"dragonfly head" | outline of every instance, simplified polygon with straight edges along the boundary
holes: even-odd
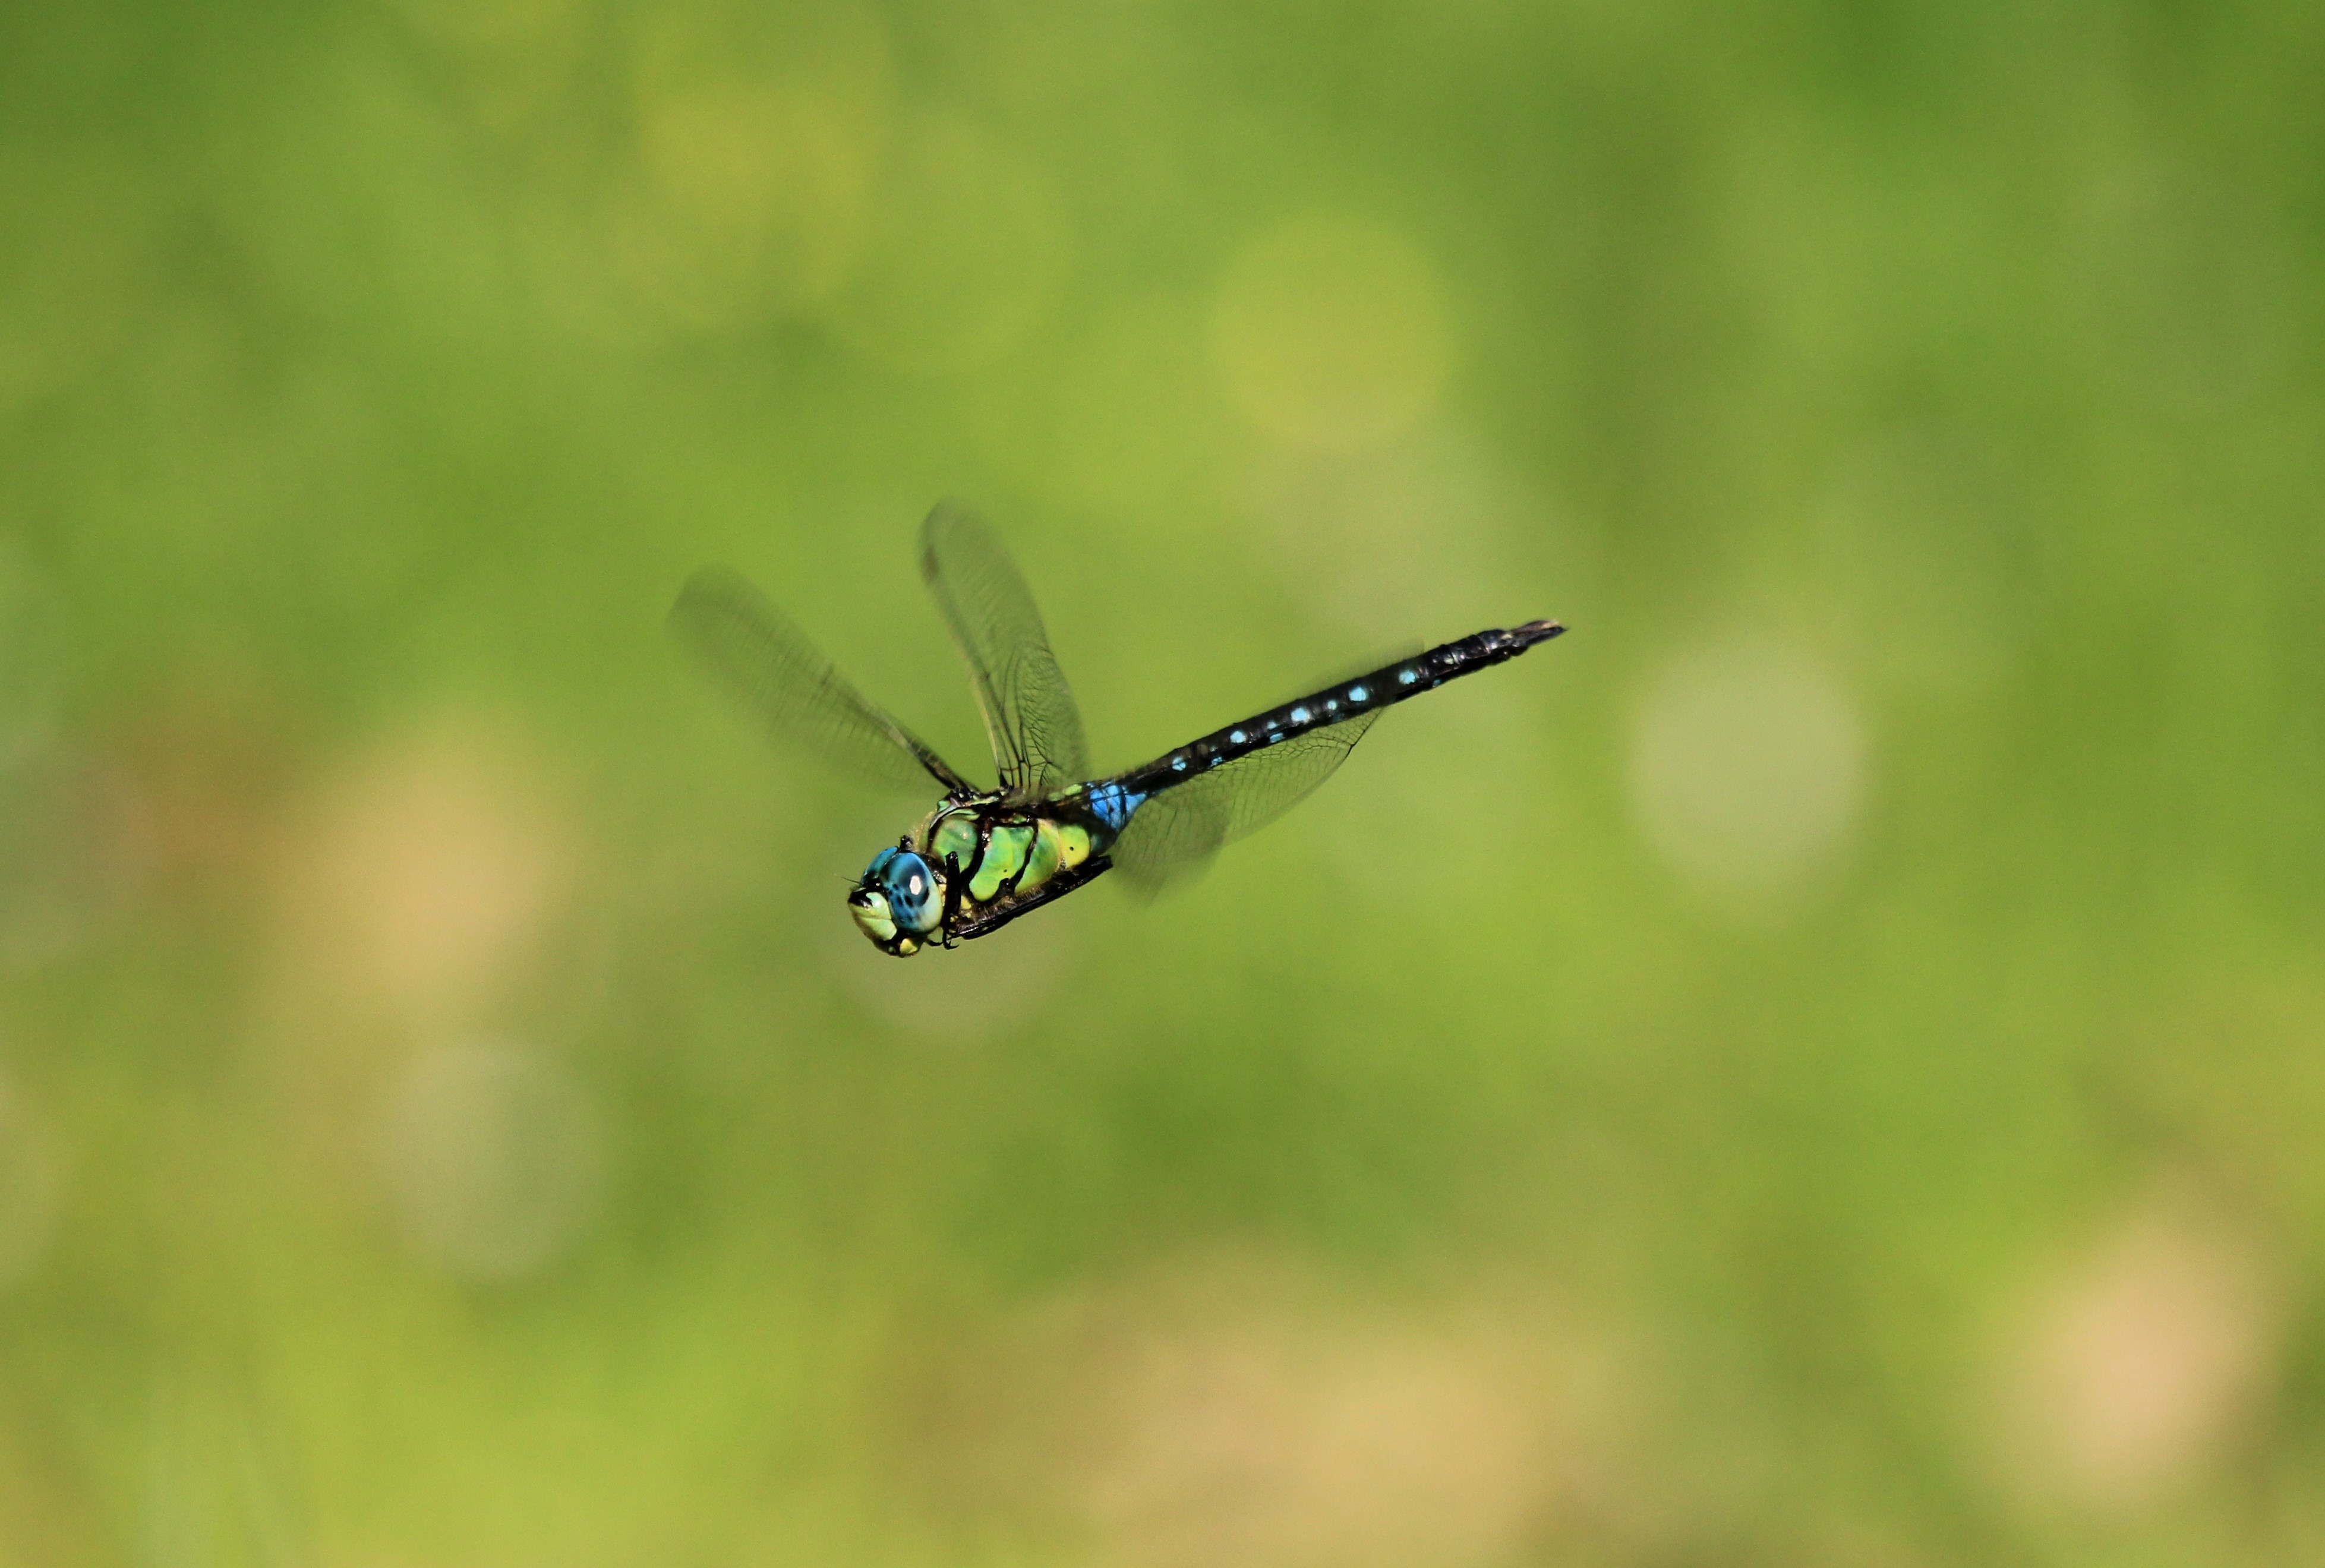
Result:
[[[859,928],[877,948],[893,956],[910,956],[919,950],[941,923],[945,902],[945,874],[927,858],[911,849],[908,842],[878,852],[848,897],[850,912]]]

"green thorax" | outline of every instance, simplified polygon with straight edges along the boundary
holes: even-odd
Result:
[[[1064,872],[1075,872],[1090,858],[1096,847],[1088,824],[1010,805],[998,795],[946,802],[932,813],[914,836],[914,847],[945,872],[949,922],[963,908],[980,912],[1031,897]]]

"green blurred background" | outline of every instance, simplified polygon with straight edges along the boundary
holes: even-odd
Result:
[[[2325,11],[2287,5],[1403,5],[399,0],[317,5],[87,1],[0,10],[0,1563],[32,1565],[1085,1564],[1127,1568],[2303,1563],[2325,1560]],[[857,789],[764,744],[672,654],[661,617],[689,570],[718,560],[759,580],[874,694],[960,759],[980,748],[964,679],[912,569],[916,521],[945,495],[975,500],[1024,558],[1107,766],[1134,763],[1381,651],[1554,615],[1571,637],[1397,712],[1313,802],[1153,908],[1104,886],[961,952],[883,960],[847,923],[842,883],[928,803]]]

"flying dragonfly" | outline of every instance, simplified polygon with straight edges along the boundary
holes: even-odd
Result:
[[[782,742],[804,745],[856,775],[914,788],[941,785],[943,797],[918,827],[876,854],[847,898],[855,923],[879,951],[899,957],[987,935],[1115,869],[1150,886],[1281,815],[1328,778],[1387,708],[1452,680],[1513,658],[1565,629],[1550,619],[1477,633],[1316,691],[1206,735],[1141,765],[1101,778],[1089,775],[1081,719],[1026,584],[1004,544],[975,514],[950,503],[933,510],[921,529],[921,569],[968,664],[1001,784],[981,790],[893,718],[859,694],[793,623],[742,578],[711,568],[691,578],[670,614],[673,633]]]

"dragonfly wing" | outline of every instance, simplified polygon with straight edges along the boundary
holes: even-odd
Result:
[[[1117,868],[1133,882],[1153,887],[1173,876],[1194,869],[1222,845],[1256,830],[1291,809],[1330,776],[1381,715],[1373,713],[1327,728],[1308,731],[1236,759],[1160,792],[1137,808],[1109,853]]]
[[[891,717],[861,696],[792,622],[737,573],[709,568],[690,579],[669,615],[672,634],[741,704],[782,741],[801,743],[848,772],[905,787],[921,788],[931,777],[949,792],[972,790],[955,770]]]
[[[949,502],[931,512],[922,527],[922,571],[972,671],[1004,788],[1022,799],[1041,798],[1088,777],[1086,746],[1079,711],[1049,645],[1034,600],[1005,545],[974,513]]]

